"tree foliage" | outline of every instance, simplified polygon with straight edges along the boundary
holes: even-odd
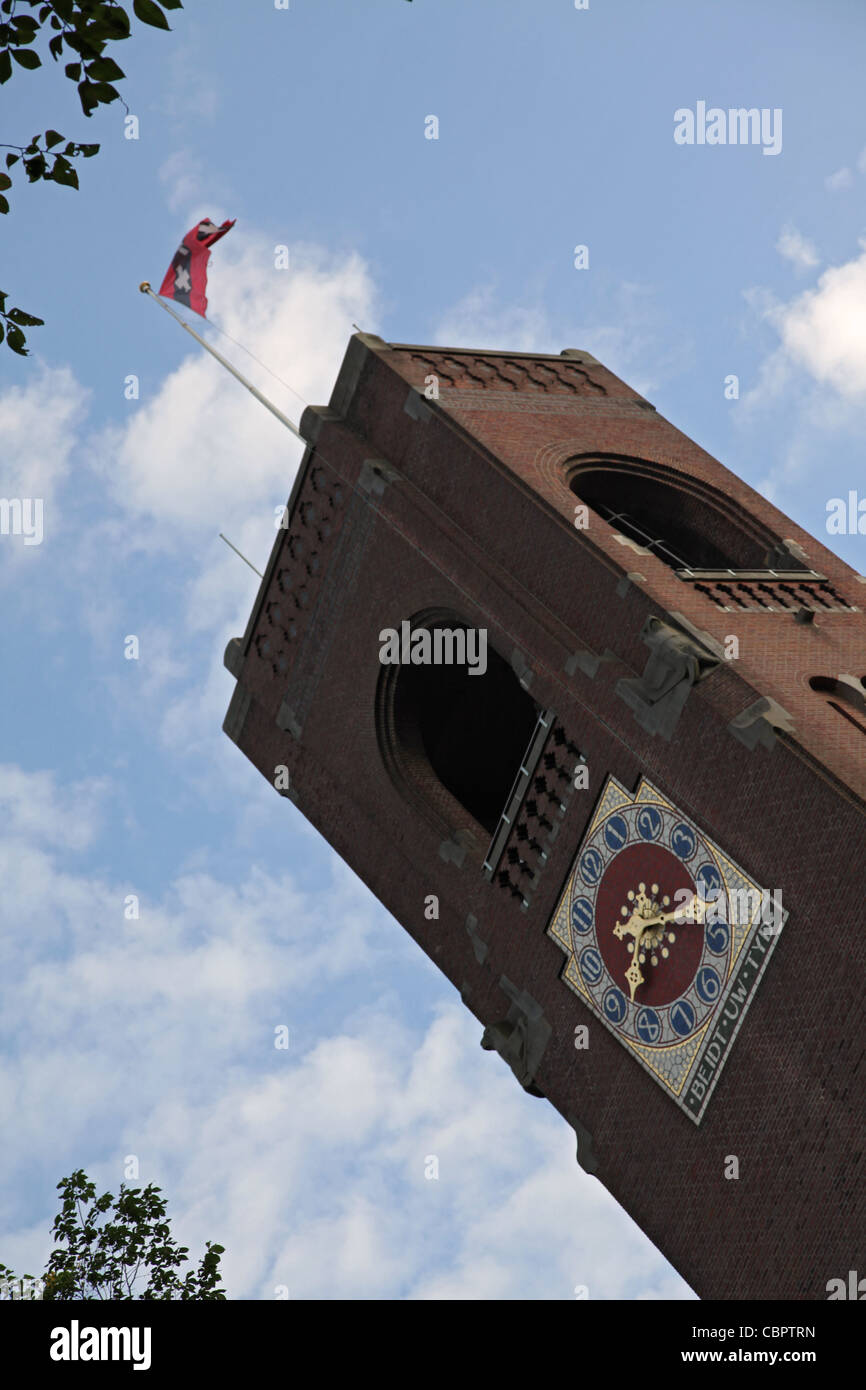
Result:
[[[118,101],[128,109],[115,84],[126,76],[107,49],[109,45],[129,38],[131,29],[128,11],[111,0],[0,0],[0,85],[42,66],[46,52],[56,64],[65,56],[64,73],[76,86],[83,114],[89,118],[98,107]],[[29,182],[50,181],[77,190],[80,181],[72,160],[93,157],[101,146],[68,139],[55,129],[35,134],[28,144],[0,144],[6,151],[4,172],[0,171],[0,214],[10,213],[9,192],[13,185],[12,171],[18,164]],[[6,309],[7,294],[0,292],[0,336],[15,353],[27,355],[24,327],[40,326],[45,321],[18,308]],[[164,11],[182,9],[182,0],[133,0],[133,13],[142,23],[167,31],[170,27]]]
[[[60,1245],[52,1251],[42,1283],[29,1275],[19,1276],[0,1263],[0,1299],[90,1300],[224,1300],[226,1296],[220,1285],[219,1259],[225,1247],[208,1242],[197,1271],[188,1270],[182,1279],[177,1271],[188,1262],[188,1247],[179,1247],[170,1232],[165,1203],[158,1187],[127,1188],[122,1184],[116,1200],[109,1191],[97,1199],[95,1186],[80,1169],[57,1185],[62,1194],[61,1207],[51,1232]]]

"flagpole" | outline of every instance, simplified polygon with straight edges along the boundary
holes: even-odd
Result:
[[[227,545],[258,575],[260,579],[264,577],[256,568],[233,544],[223,533],[219,533],[219,537],[224,540]]]
[[[145,281],[139,285],[140,291],[150,297],[172,317],[213,357],[224,367],[263,405],[305,445],[306,441],[295,424],[285,415],[229,362],[204,339],[169,306],[163,298],[153,292],[149,282]]]

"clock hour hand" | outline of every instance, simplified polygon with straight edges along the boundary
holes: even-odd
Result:
[[[640,969],[638,958],[641,941],[645,932],[654,923],[634,910],[627,921],[616,924],[613,929],[615,935],[621,939],[628,935],[633,938],[633,943],[632,957],[628,968],[625,972],[625,976],[630,988],[630,998],[633,1003],[636,989],[640,984],[644,983],[644,977]]]
[[[616,923],[613,929],[615,935],[621,939],[628,935],[633,938],[632,958],[625,974],[630,990],[630,998],[633,1003],[637,987],[646,981],[640,969],[639,953],[642,940],[647,931],[672,921],[684,921],[686,913],[693,913],[692,921],[701,922],[705,904],[696,892],[688,902],[667,913],[658,913],[650,917],[643,916],[639,910],[634,910],[627,921]]]

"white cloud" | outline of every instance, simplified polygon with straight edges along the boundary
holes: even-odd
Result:
[[[6,1211],[3,1262],[38,1274],[48,1253],[58,1178],[83,1166],[98,1188],[117,1192],[129,1154],[140,1160],[139,1186],[154,1180],[166,1193],[174,1233],[197,1260],[208,1238],[226,1246],[223,1268],[231,1296],[269,1299],[285,1284],[293,1298],[573,1297],[574,1284],[588,1283],[592,1297],[688,1297],[690,1292],[602,1187],[576,1167],[572,1132],[545,1106],[522,1092],[500,1059],[479,1049],[479,1027],[445,984],[433,1009],[416,986],[410,1003],[382,990],[383,969],[408,950],[400,930],[347,869],[335,860],[331,881],[312,890],[254,866],[236,887],[203,872],[184,875],[155,903],[144,897],[138,921],[123,920],[123,898],[128,886],[64,872],[26,839],[0,849],[5,914],[28,928],[0,938],[1,1025],[15,1041],[0,1077],[0,1107],[18,1119],[5,1147],[0,1203]],[[9,801],[44,806],[49,789],[66,810],[69,793],[20,772]],[[418,985],[439,977],[417,953]],[[275,1026],[289,1027],[289,1050],[274,1048]],[[426,1180],[431,1155],[439,1160],[439,1178]]]
[[[787,226],[782,231],[776,244],[777,251],[786,259],[792,262],[799,271],[812,268],[819,264],[819,258],[813,243],[807,239],[793,227]]]
[[[225,205],[232,195],[231,190],[224,177],[202,166],[199,155],[189,147],[183,147],[168,157],[159,168],[158,175],[164,189],[167,206],[174,212],[186,211],[182,219],[183,227],[178,233],[178,243],[187,231],[205,217],[215,217],[212,208],[216,205]]]
[[[163,60],[167,79],[162,100],[156,108],[187,127],[191,118],[211,123],[220,107],[219,82],[206,71],[202,64],[201,56],[204,46],[197,25],[187,29],[188,40],[181,45],[173,47]]]
[[[544,310],[498,303],[496,289],[491,285],[476,287],[442,315],[430,341],[444,346],[557,354],[566,347],[586,350],[645,396],[657,388],[661,380],[687,365],[689,349],[684,340],[678,338],[673,349],[663,346],[662,318],[656,304],[652,285],[623,281],[610,292],[604,321],[588,319],[580,325],[556,326]]]
[[[85,414],[89,393],[82,388],[69,368],[34,367],[34,377],[24,386],[13,386],[0,393],[0,439],[2,443],[2,470],[0,474],[0,495],[7,500],[16,499],[22,505],[21,520],[3,521],[9,532],[0,535],[0,553],[9,567],[10,580],[19,574],[20,564],[43,565],[45,554],[68,530],[68,521],[59,499],[61,485],[68,475],[77,429]]]
[[[829,386],[839,395],[836,401],[822,403],[824,424],[843,424],[850,407],[862,404],[866,386],[866,241],[861,241],[862,253],[842,265],[826,268],[815,285],[784,304],[762,289],[745,291],[745,299],[754,312],[774,327],[779,341],[760,366],[756,385],[743,400],[746,405],[765,403],[782,394],[792,381],[794,370],[804,371],[820,386]]]
[[[100,824],[101,809],[109,786],[104,778],[91,778],[60,789],[53,771],[26,771],[13,764],[0,764],[0,816],[5,837],[14,841],[25,840],[32,844],[59,848],[82,849],[90,843]]]
[[[843,167],[828,176],[825,180],[825,186],[829,192],[836,192],[845,190],[851,187],[854,181],[850,168]]]
[[[179,528],[188,533],[220,530],[227,518],[272,517],[274,506],[285,501],[303,448],[293,435],[200,348],[194,349],[125,426],[108,431],[100,441],[98,467],[118,504],[130,515]],[[293,248],[291,270],[274,269],[274,245],[261,235],[237,229],[211,255],[208,292],[210,311],[229,334],[250,347],[292,390],[282,386],[219,334],[204,326],[204,335],[292,419],[298,421],[305,401],[327,400],[355,321],[373,321],[375,294],[367,268],[356,254],[333,260],[314,248]],[[166,333],[181,331],[165,322]]]
[[[28,385],[11,387],[0,393],[0,436],[3,442],[2,488],[6,496],[43,497],[47,504],[53,501],[57,487],[67,473],[76,430],[82,420],[89,394],[80,386],[69,367],[55,368],[40,366]]]
[[[551,328],[545,311],[539,308],[503,307],[497,303],[495,288],[489,285],[474,288],[444,314],[437,325],[432,341],[445,347],[485,348],[521,352],[557,352],[557,348],[551,346]]]
[[[862,243],[863,249],[859,256],[840,266],[828,268],[821,276],[815,289],[808,290],[772,315],[783,347],[791,360],[805,369],[820,383],[829,385],[845,396],[857,396],[866,391],[866,243]]]

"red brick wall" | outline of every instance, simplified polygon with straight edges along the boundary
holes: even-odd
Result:
[[[850,569],[649,408],[627,386],[593,361],[387,348],[355,339],[329,411],[306,412],[303,429],[316,444],[286,532],[280,532],[252,621],[239,682],[253,697],[237,741],[270,781],[276,764],[288,764],[297,805],[446,974],[483,1025],[503,1019],[509,1005],[497,982],[503,974],[541,1003],[553,1033],[535,1082],[554,1106],[590,1131],[599,1177],[702,1297],[824,1298],[826,1281],[862,1264],[864,1246],[863,1117],[866,1110],[866,1046],[863,1037],[866,739],[806,684],[812,674],[866,673],[866,614],[829,613],[802,627],[786,614],[725,613],[658,561],[623,547],[600,522],[578,532],[563,466],[575,455],[601,453],[647,460],[719,489],[776,536],[795,540],[853,605],[866,591]],[[545,930],[608,773],[632,789],[643,772],[758,881],[781,891],[790,916],[700,1127],[684,1116],[559,978],[565,958]],[[587,759],[590,788],[574,793],[528,912],[480,872],[488,838],[454,802],[408,772],[411,792],[383,758],[379,630],[437,606],[489,631],[489,641],[508,660],[519,649],[533,673],[529,691],[542,708],[550,706]],[[672,742],[644,733],[614,689],[619,678],[641,674],[649,653],[639,636],[646,616],[676,611],[718,640],[739,634],[740,659],[724,664],[691,692]],[[771,749],[747,749],[727,728],[731,719],[761,696],[773,697],[794,722]],[[267,616],[286,569],[307,594],[294,638]],[[442,392],[426,420],[406,412],[408,382],[420,387],[434,371]],[[594,678],[564,668],[578,648],[607,655]],[[442,858],[442,843],[459,831],[470,832],[462,865]],[[398,470],[381,491],[369,490],[371,458]],[[479,965],[465,923],[470,913],[490,951]],[[275,719],[284,700],[296,717],[299,738],[277,728]],[[424,898],[434,892],[440,899],[439,921],[424,919]],[[589,1049],[572,1046],[577,1024],[589,1026]],[[739,1157],[740,1179],[724,1179],[725,1159]],[[288,555],[298,538],[308,540],[307,560]],[[626,571],[645,576],[622,589]],[[304,517],[312,500],[322,515]]]

